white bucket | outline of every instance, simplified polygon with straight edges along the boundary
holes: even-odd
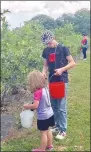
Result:
[[[25,110],[21,112],[20,115],[21,123],[22,127],[26,128],[30,128],[32,124],[34,113],[33,111],[29,110]]]

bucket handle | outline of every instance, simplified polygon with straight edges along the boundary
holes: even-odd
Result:
[[[54,75],[54,73],[49,79],[50,82],[51,80]]]
[[[50,82],[52,78],[52,77],[56,75],[54,73],[49,79]],[[63,76],[61,77],[63,78]],[[60,76],[60,75],[59,74],[59,76]],[[63,80],[64,80],[65,79],[63,79]]]

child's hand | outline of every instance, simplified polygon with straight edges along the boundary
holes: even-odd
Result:
[[[24,109],[28,109],[26,110],[31,109],[29,107],[29,103],[23,105]]]

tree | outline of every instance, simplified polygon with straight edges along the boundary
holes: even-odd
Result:
[[[3,10],[2,14],[0,11],[1,20],[0,18],[1,21],[5,21],[6,17],[4,15],[7,13],[11,13],[8,9],[4,10]]]
[[[57,25],[60,26],[64,26],[66,24],[71,24],[69,23],[73,24],[74,22],[74,15],[73,15],[69,13],[70,14],[64,14],[60,17],[56,19]]]
[[[74,25],[75,29],[76,32],[80,32],[82,35],[84,33],[89,35],[90,33],[90,11],[86,9],[82,9],[78,11],[75,13],[75,20],[74,23],[75,21]]]
[[[30,20],[32,21],[36,21],[36,22],[41,24],[45,27],[43,28],[50,30],[48,29],[52,29],[56,28],[57,25],[55,20],[53,18],[46,15],[38,15],[36,16]]]
[[[82,9],[78,11],[73,15],[74,14],[64,14],[60,17],[57,19],[56,20],[58,27],[60,27],[61,26],[62,27],[66,25],[64,24],[69,24],[70,23],[74,25],[74,28],[75,32],[83,34],[82,33],[88,34],[89,36],[90,32],[90,11],[86,9]]]
[[[4,15],[8,13],[11,13],[8,9],[7,10],[3,10],[3,11],[4,12],[0,13],[1,17],[1,19],[0,19],[2,24],[1,28],[2,27],[1,31],[2,29],[2,37],[6,31],[7,33],[7,30],[9,26],[8,22],[6,21],[6,17]]]

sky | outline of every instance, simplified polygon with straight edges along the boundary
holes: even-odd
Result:
[[[62,15],[64,13],[70,13],[74,14],[77,10],[79,10],[83,8],[86,8],[90,10],[90,1],[1,1],[1,11],[3,11],[3,9],[8,9],[12,12],[11,13],[7,13],[6,18],[8,22],[11,26],[11,28],[15,28],[21,26],[19,25],[23,25],[24,21],[30,20],[33,17],[39,14],[44,14],[54,18],[55,19]]]

